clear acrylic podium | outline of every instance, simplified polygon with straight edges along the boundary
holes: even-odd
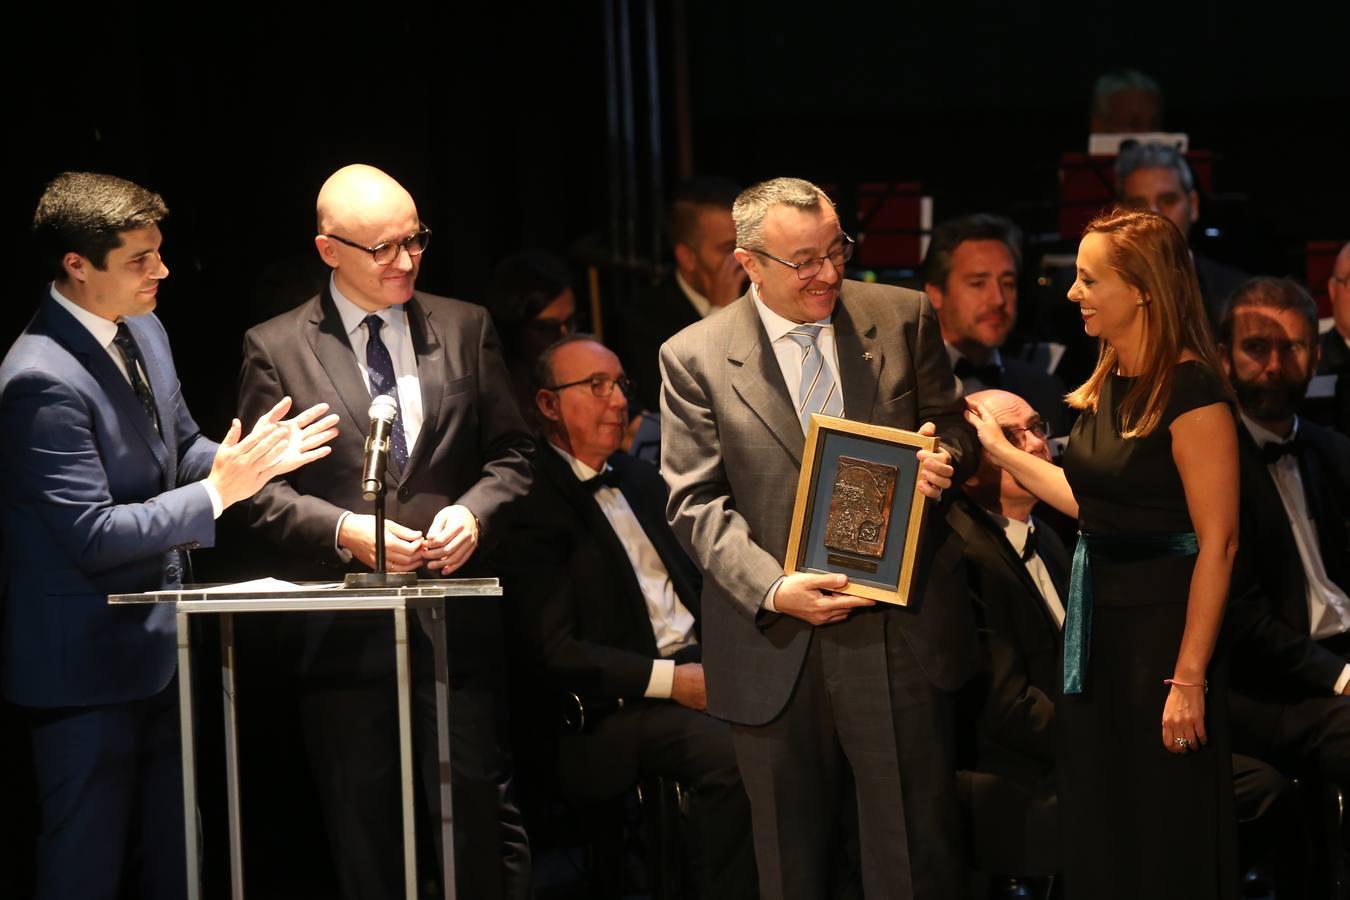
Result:
[[[455,899],[448,714],[448,672],[444,620],[445,598],[463,596],[500,597],[502,592],[497,579],[423,580],[410,587],[346,589],[339,584],[301,585],[301,590],[249,590],[247,585],[231,586],[190,585],[178,590],[109,596],[108,603],[173,603],[176,613],[188,887],[189,900],[200,900],[202,892],[197,831],[197,801],[192,662],[189,617],[203,614],[219,616],[230,861],[231,898],[242,900],[244,895],[237,731],[236,660],[233,621],[234,614],[387,611],[393,615],[399,735],[405,886],[406,900],[417,900],[413,748],[408,613],[415,613],[433,645],[436,691],[438,760],[444,892],[446,900]]]

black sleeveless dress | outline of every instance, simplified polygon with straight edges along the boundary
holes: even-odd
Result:
[[[1083,693],[1061,697],[1056,712],[1057,774],[1067,896],[1076,900],[1153,897],[1202,900],[1238,897],[1238,872],[1224,658],[1221,641],[1209,668],[1205,720],[1208,744],[1181,756],[1170,753],[1161,745],[1162,714],[1184,627],[1194,555],[1112,563],[1095,556],[1092,565],[1093,615]],[[1172,395],[1158,427],[1146,438],[1122,439],[1117,426],[1119,405],[1134,379],[1113,374],[1103,388],[1097,414],[1083,414],[1075,425],[1064,458],[1065,473],[1079,505],[1081,530],[1088,535],[1131,536],[1193,531],[1182,484],[1172,457],[1171,423],[1184,412],[1229,399],[1220,378],[1200,362],[1183,362],[1175,368]]]

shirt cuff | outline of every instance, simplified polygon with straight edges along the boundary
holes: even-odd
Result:
[[[224,507],[222,499],[217,489],[209,480],[203,479],[200,483],[205,489],[211,502],[213,519],[218,519],[222,514]]]
[[[645,698],[667,699],[672,696],[675,665],[674,660],[666,659],[653,660],[651,675],[644,694]]]
[[[1334,685],[1334,695],[1340,695],[1344,693],[1348,684],[1350,684],[1350,664],[1347,664],[1343,669],[1340,675]]]
[[[343,523],[348,516],[352,515],[352,511],[343,511],[340,516],[337,523],[334,534],[334,548],[341,562],[348,563],[352,559],[352,555],[351,551],[341,547],[339,540]]]
[[[779,576],[779,578],[772,584],[762,600],[761,609],[765,611],[776,613],[778,612],[775,604],[776,592],[786,576]]]

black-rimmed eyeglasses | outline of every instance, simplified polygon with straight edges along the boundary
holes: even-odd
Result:
[[[384,266],[391,264],[397,259],[401,250],[406,251],[410,257],[415,257],[424,252],[430,240],[431,230],[425,226],[421,226],[417,232],[401,240],[386,241],[374,246],[367,246],[337,235],[329,233],[322,235],[351,247],[369,252],[377,265]]]
[[[842,268],[853,256],[855,241],[845,233],[841,232],[837,244],[825,256],[812,258],[804,261],[795,263],[781,258],[760,249],[752,248],[747,249],[794,270],[800,280],[808,281],[816,277],[822,269],[827,258],[835,268],[842,273]]]
[[[1043,441],[1048,441],[1052,436],[1052,431],[1049,425],[1044,420],[1036,419],[1028,426],[1024,427],[1018,426],[1006,426],[1001,429],[1008,441],[1013,444],[1019,446],[1023,443],[1024,439],[1023,435],[1027,433],[1031,434]]]
[[[616,385],[622,391],[625,397],[632,397],[633,382],[625,375],[614,376],[598,373],[573,382],[545,387],[546,390],[558,391],[575,386],[588,385],[592,394],[600,398],[609,398]]]

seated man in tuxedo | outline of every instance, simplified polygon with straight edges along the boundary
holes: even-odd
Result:
[[[1316,306],[1306,290],[1289,279],[1254,278],[1239,287],[1221,323],[1221,357],[1236,392],[1241,414],[1239,445],[1241,484],[1240,539],[1228,617],[1235,645],[1232,655],[1234,746],[1291,771],[1318,774],[1344,786],[1350,785],[1350,524],[1350,439],[1295,414],[1318,362]]]
[[[627,362],[635,380],[636,401],[632,414],[640,408],[656,413],[662,383],[657,361],[660,345],[675,333],[738,299],[745,292],[746,274],[734,257],[736,235],[731,208],[741,188],[733,182],[721,177],[697,176],[684,181],[676,191],[667,214],[667,227],[675,268],[655,286],[633,297],[626,307],[618,311],[616,348]]]
[[[692,791],[701,897],[745,898],[757,895],[748,802],[738,774],[730,732],[726,724],[708,716],[698,635],[699,573],[679,546],[664,517],[666,489],[656,468],[618,451],[626,423],[629,382],[617,357],[590,335],[576,334],[563,339],[539,357],[536,399],[547,442],[535,456],[536,478],[504,545],[516,563],[502,568],[505,591],[522,605],[516,618],[529,659],[530,680],[576,694],[587,709],[582,733],[560,739],[559,772],[566,793],[592,800],[616,795],[645,775],[674,777]]]
[[[1038,500],[1010,475],[983,460],[948,511],[948,523],[962,537],[982,649],[983,669],[962,694],[962,704],[973,733],[964,735],[962,769],[957,773],[962,800],[969,813],[976,865],[981,870],[997,874],[1040,877],[1060,871],[1055,777],[1054,704],[1062,681],[1059,655],[1071,558],[1054,530],[1031,514]],[[997,418],[1011,442],[1049,460],[1043,419],[1025,400],[1007,391],[987,390],[969,396]],[[1235,809],[1240,822],[1254,821],[1264,815],[1281,796],[1286,784],[1278,772],[1256,759],[1233,756]]]
[[[1056,376],[1021,359],[1003,355],[1000,350],[1016,322],[1019,272],[1021,261],[1020,235],[1014,223],[1004,218],[981,213],[943,222],[935,230],[924,261],[924,288],[934,307],[953,369],[965,393],[1000,387],[1026,398],[1041,414],[1054,434],[1066,435],[1073,421],[1064,400],[1065,386]]]
[[[974,727],[973,748],[958,775],[962,797],[972,814],[972,834],[978,867],[1000,874],[1046,876],[1059,870],[1054,776],[1053,711],[1060,678],[1057,657],[1068,586],[1069,556],[1057,535],[1031,514],[1038,500],[1009,474],[984,460],[948,510],[948,522],[963,539],[983,654],[982,673],[970,683],[962,698]],[[1043,418],[1017,394],[987,389],[970,395],[996,416],[1012,443],[1048,460],[1050,456]]]

